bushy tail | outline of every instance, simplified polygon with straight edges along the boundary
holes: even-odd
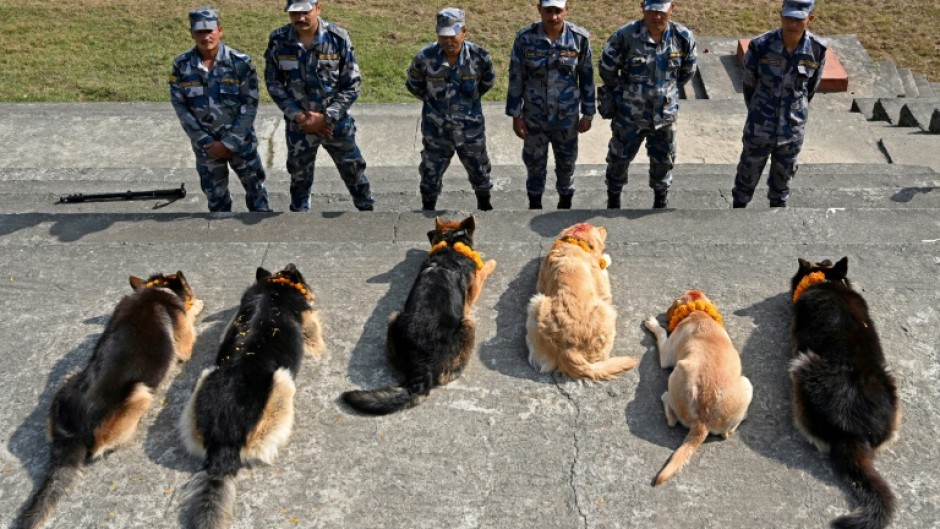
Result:
[[[79,439],[70,439],[54,442],[51,449],[50,470],[44,482],[24,506],[18,518],[13,524],[13,529],[34,529],[40,527],[54,510],[60,499],[67,493],[69,488],[81,475],[87,453],[87,448]]]
[[[868,443],[852,441],[832,443],[830,455],[836,472],[848,481],[859,504],[851,514],[835,519],[831,526],[838,529],[881,529],[887,526],[894,511],[895,498],[888,485],[874,467],[873,462],[874,451]]]
[[[432,386],[432,379],[429,373],[428,375],[419,380],[399,387],[391,386],[374,390],[359,390],[349,391],[342,394],[343,400],[349,405],[360,412],[372,415],[385,415],[416,406],[420,402],[421,397],[428,394]]]
[[[653,485],[657,486],[669,479],[681,470],[688,462],[696,451],[701,447],[708,435],[708,431],[704,424],[700,423],[694,423],[682,444],[673,454],[667,463],[655,478]]]
[[[597,381],[604,381],[612,379],[621,373],[630,370],[638,364],[638,360],[630,357],[622,356],[612,357],[601,362],[589,363],[579,351],[567,349],[562,351],[558,364],[558,369],[567,376],[578,379],[587,379]]]
[[[204,469],[193,476],[184,487],[182,493],[183,505],[180,516],[180,526],[185,529],[228,529],[234,521],[235,497],[235,481],[240,465],[240,451],[238,447],[225,446],[223,447],[210,447],[207,452],[207,459]]]

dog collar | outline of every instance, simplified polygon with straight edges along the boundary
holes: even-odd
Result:
[[[592,247],[587,242],[571,236],[564,236],[556,241],[553,246],[553,249],[565,244],[570,244],[578,246],[588,254],[592,254]],[[602,257],[602,258],[598,260],[599,267],[603,270],[609,265],[606,259]]]
[[[293,288],[300,292],[304,296],[307,301],[312,301],[312,295],[303,284],[293,282],[289,279],[285,277],[276,277],[268,280],[270,283],[283,284]]]
[[[708,314],[714,320],[723,327],[723,318],[714,304],[703,300],[694,300],[681,305],[674,310],[668,326],[668,330],[671,334],[679,324],[692,313],[696,311],[702,311]]]
[[[799,298],[807,288],[818,283],[825,282],[826,278],[824,273],[820,271],[817,271],[804,276],[800,282],[794,290],[792,302],[796,303]]]
[[[452,246],[453,250],[474,262],[477,270],[483,269],[483,263],[480,254],[462,242],[457,242]],[[429,251],[430,256],[444,248],[448,247],[447,241],[441,241],[433,246]]]

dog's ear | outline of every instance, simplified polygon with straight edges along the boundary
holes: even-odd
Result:
[[[143,290],[146,286],[147,281],[138,277],[134,276],[130,276],[129,281],[130,285],[134,291],[138,291]]]
[[[607,230],[603,227],[598,225],[597,229],[599,233],[601,238],[601,242],[605,242],[608,234]]]
[[[841,279],[847,277],[848,263],[848,257],[846,256],[841,259],[834,265],[833,270],[838,276]]]
[[[444,229],[444,222],[440,219],[441,218],[436,216],[435,219],[435,231],[440,231]]]
[[[299,283],[305,283],[303,276],[293,263],[287,265],[284,271],[286,272],[288,277],[292,282]]]
[[[806,260],[798,257],[799,269],[800,272],[804,272],[809,269],[813,267],[813,264]]]
[[[176,274],[176,276],[179,280],[182,285],[185,289],[190,289],[189,284],[183,272],[178,270]]]
[[[475,230],[475,215],[471,215],[460,223],[460,228],[464,229],[471,233]]]
[[[433,246],[435,237],[437,230],[428,230],[427,235],[429,241]]]
[[[259,282],[263,281],[272,276],[272,274],[264,268],[259,266],[256,271],[256,281]]]

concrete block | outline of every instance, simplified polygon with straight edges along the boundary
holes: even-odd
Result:
[[[940,134],[940,110],[935,109],[932,115],[929,127],[929,132],[932,134]]]
[[[898,74],[897,66],[893,61],[887,60],[883,60],[878,63],[879,69],[884,79],[883,79],[888,88],[890,94],[894,97],[903,97],[905,94],[904,87]]]
[[[933,99],[917,98],[908,100],[902,107],[899,116],[899,121],[898,125],[904,127],[919,127],[925,130],[928,129],[933,111],[938,108],[938,99]]]
[[[928,80],[925,75],[915,74],[914,77],[914,81],[917,87],[920,98],[933,98],[937,97],[937,93],[933,89],[930,82]]]
[[[914,98],[919,97],[918,89],[913,77],[913,75],[909,68],[898,68],[898,73],[904,88],[904,96],[908,98]]]
[[[905,100],[896,98],[879,98],[874,107],[873,112],[873,119],[877,121],[887,121],[893,125],[899,125],[900,112]]]

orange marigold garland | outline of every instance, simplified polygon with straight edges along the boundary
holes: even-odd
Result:
[[[483,269],[483,262],[480,253],[474,250],[462,242],[458,242],[453,245],[453,250],[474,262],[477,270]],[[442,249],[448,246],[447,241],[441,241],[433,246],[429,251],[429,254],[433,254]]]
[[[804,276],[794,291],[792,300],[794,304],[806,289],[815,284],[826,281],[824,272],[818,271]]]
[[[283,284],[291,287],[297,290],[302,294],[303,294],[308,301],[312,301],[312,295],[306,288],[303,284],[293,282],[289,279],[285,277],[277,277],[269,279],[269,282],[279,284]]]
[[[682,321],[692,313],[696,311],[702,311],[706,313],[721,326],[723,326],[723,318],[715,305],[704,300],[695,300],[686,303],[674,309],[673,313],[668,326],[668,330],[671,334],[681,321]]]
[[[553,246],[553,249],[565,244],[572,244],[578,246],[588,254],[592,254],[592,248],[587,242],[570,236],[565,236],[556,241]],[[602,270],[606,269],[608,265],[608,261],[603,256],[597,261]]]

